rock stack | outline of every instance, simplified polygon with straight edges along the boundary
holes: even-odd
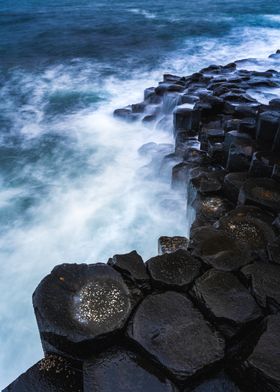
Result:
[[[164,158],[162,165],[172,165],[172,186],[185,198],[187,208],[196,212],[189,239],[182,237],[160,237],[159,242],[159,254],[145,263],[136,252],[112,257],[107,264],[64,264],[56,267],[38,286],[32,297],[45,357],[6,388],[4,392],[141,392],[280,392],[280,99],[273,99],[267,104],[260,103],[249,94],[257,88],[274,89],[280,86],[280,74],[273,70],[263,72],[240,69],[241,61],[223,66],[213,65],[187,77],[165,75],[158,87],[145,89],[144,102],[114,111],[115,115],[128,121],[142,120],[146,124],[169,124],[172,118],[175,144],[174,152]]]

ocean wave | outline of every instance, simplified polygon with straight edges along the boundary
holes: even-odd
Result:
[[[129,13],[130,12],[134,14],[143,16],[147,19],[154,19],[158,16],[156,14],[151,12],[147,10],[136,8],[131,8],[133,9],[129,9]]]

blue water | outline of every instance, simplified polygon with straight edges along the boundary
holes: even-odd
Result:
[[[157,238],[161,235],[187,234],[188,229],[185,217],[184,201],[170,191],[168,175],[166,181],[158,178],[156,165],[149,164],[155,152],[140,156],[137,149],[147,142],[171,144],[172,138],[170,130],[145,128],[140,124],[125,124],[113,119],[112,112],[115,108],[141,100],[143,89],[156,83],[164,72],[187,74],[211,63],[226,63],[238,58],[251,57],[265,58],[280,47],[280,4],[278,0],[245,0],[241,2],[214,0],[152,0],[144,2],[127,1],[20,0],[0,0],[0,251],[1,263],[0,292],[0,388],[5,386],[42,356],[31,300],[32,293],[39,281],[56,263],[79,261],[105,261],[113,254],[137,249],[146,259],[157,252]],[[161,206],[169,199],[174,199],[179,207],[172,214]]]

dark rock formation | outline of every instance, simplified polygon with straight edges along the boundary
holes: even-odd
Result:
[[[259,307],[254,299],[249,292],[232,273],[219,271],[212,269],[196,280],[194,287],[194,292],[198,300],[206,309],[209,313],[216,321],[220,329],[225,335],[230,337],[239,331],[243,326],[260,318],[262,314]]]
[[[178,380],[186,380],[190,377],[205,372],[224,357],[224,343],[223,339],[214,329],[210,324],[206,322],[202,315],[184,295],[173,292],[167,292],[163,294],[152,295],[146,298],[139,306],[134,316],[130,327],[128,331],[129,337],[149,353],[154,360],[166,368],[167,371]]]
[[[149,277],[147,273],[146,268],[141,256],[135,251],[126,254],[120,255],[114,255],[113,258],[109,259],[108,264],[118,271],[126,276],[137,284],[141,286],[145,285],[145,284],[149,283]]]
[[[196,277],[200,275],[201,268],[201,264],[199,260],[195,259],[188,251],[183,250],[179,250],[174,253],[166,254],[159,256],[154,257],[147,261],[147,267],[152,279],[154,286],[160,288],[173,289],[183,290],[187,288],[193,281]]]
[[[226,271],[232,271],[240,269],[243,266],[251,262],[251,257],[247,247],[239,244],[224,232],[210,227],[200,227],[192,231],[191,243],[192,253],[194,255],[201,258],[204,262],[219,270]]]
[[[109,266],[102,264],[87,265],[83,264],[64,264],[54,268],[51,274],[42,281],[34,292],[33,299],[34,308],[45,351],[57,350],[78,358],[86,357],[97,345],[98,340],[110,339],[110,336],[123,329],[133,307],[129,291],[120,274]]]
[[[235,364],[236,368],[234,369],[237,373],[242,385],[246,391],[275,392],[280,391],[280,358],[279,354],[280,348],[280,316],[278,315],[268,317],[263,326],[264,330],[252,351],[240,364]]]
[[[55,268],[40,284],[34,293],[33,302],[46,358],[31,368],[4,391],[21,392],[77,392],[81,391],[120,392],[155,391],[178,392],[280,392],[280,176],[280,101],[273,89],[269,104],[260,103],[254,98],[256,92],[280,86],[280,73],[274,70],[252,71],[241,69],[248,60],[225,65],[212,65],[192,75],[184,76],[165,74],[159,85],[145,90],[144,101],[114,111],[114,117],[130,122],[142,121],[155,130],[164,128],[175,136],[173,145],[147,143],[138,152],[151,160],[150,166],[157,168],[158,175],[169,181],[171,176],[174,198],[169,196],[160,204],[171,213],[178,203],[187,205],[186,216],[191,217],[190,241],[185,237],[159,237],[159,255],[145,262],[136,252],[113,256],[106,265],[96,264],[88,265],[64,264]],[[280,58],[277,52],[272,57],[274,62]]]
[[[170,380],[160,371],[152,365],[140,355],[119,347],[116,347],[104,352],[95,358],[84,363],[84,392],[90,392],[94,391],[103,392],[127,392],[131,391],[140,392],[176,392],[177,390]]]
[[[261,306],[264,307],[271,307],[280,310],[280,266],[276,264],[271,264],[260,262],[256,262],[243,268],[242,271],[245,277],[251,281],[252,288],[252,292]]]
[[[81,364],[77,362],[69,361],[71,360],[52,354],[50,354],[29,369],[3,391],[4,392],[83,392],[83,378]]]

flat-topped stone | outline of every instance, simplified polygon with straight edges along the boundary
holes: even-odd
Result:
[[[94,358],[85,362],[83,367],[84,373],[84,392],[91,392],[95,391],[102,392],[127,392],[131,391],[136,392],[176,392],[177,390],[170,380],[158,369],[140,355],[120,347],[113,347]]]
[[[232,271],[240,269],[243,266],[250,263],[252,259],[248,250],[247,247],[241,245],[227,234],[226,232],[210,227],[199,227],[192,231],[190,246],[192,250],[192,254],[202,259],[206,263],[221,271]]]
[[[280,212],[280,184],[274,180],[269,178],[253,178],[247,180],[243,185],[240,190],[239,197],[238,199],[240,204],[249,204],[254,205],[270,210],[274,212]]]
[[[251,282],[252,292],[260,305],[263,307],[268,307],[273,310],[276,309],[280,310],[280,265],[270,263],[260,262],[256,262],[244,267],[242,270],[242,272],[247,279]]]
[[[238,242],[239,247],[242,243],[253,250],[261,249],[265,248],[268,242],[272,240],[275,236],[272,226],[272,221],[271,216],[268,215],[263,211],[258,208],[250,206],[246,206],[242,207],[239,207],[233,210],[219,220],[215,225],[218,228],[223,230],[231,237]]]
[[[200,275],[201,266],[201,262],[192,256],[188,251],[182,249],[172,253],[154,257],[148,260],[146,264],[154,285],[157,287],[163,287],[171,289],[185,289],[192,283],[194,279]]]
[[[133,308],[129,290],[119,273],[109,266],[104,264],[63,264],[54,268],[52,272],[39,284],[33,295],[33,304],[44,348],[48,350],[56,349],[78,358],[82,357],[90,352],[92,343],[104,338],[109,340],[110,336],[121,330],[124,326]]]
[[[235,334],[248,323],[252,322],[260,318],[262,315],[261,311],[255,300],[248,290],[241,283],[236,276],[229,272],[218,271],[213,269],[211,269],[195,281],[195,284],[193,290],[197,299],[200,303],[215,320],[217,323],[218,327],[225,335],[230,337]]]
[[[148,296],[139,306],[134,316],[128,332],[130,338],[138,344],[150,354],[152,358],[167,369],[169,373],[179,380],[186,380],[190,377],[200,374],[206,371],[223,358],[224,354],[224,340],[216,330],[205,320],[200,312],[195,308],[190,300],[180,293],[170,292]]]

